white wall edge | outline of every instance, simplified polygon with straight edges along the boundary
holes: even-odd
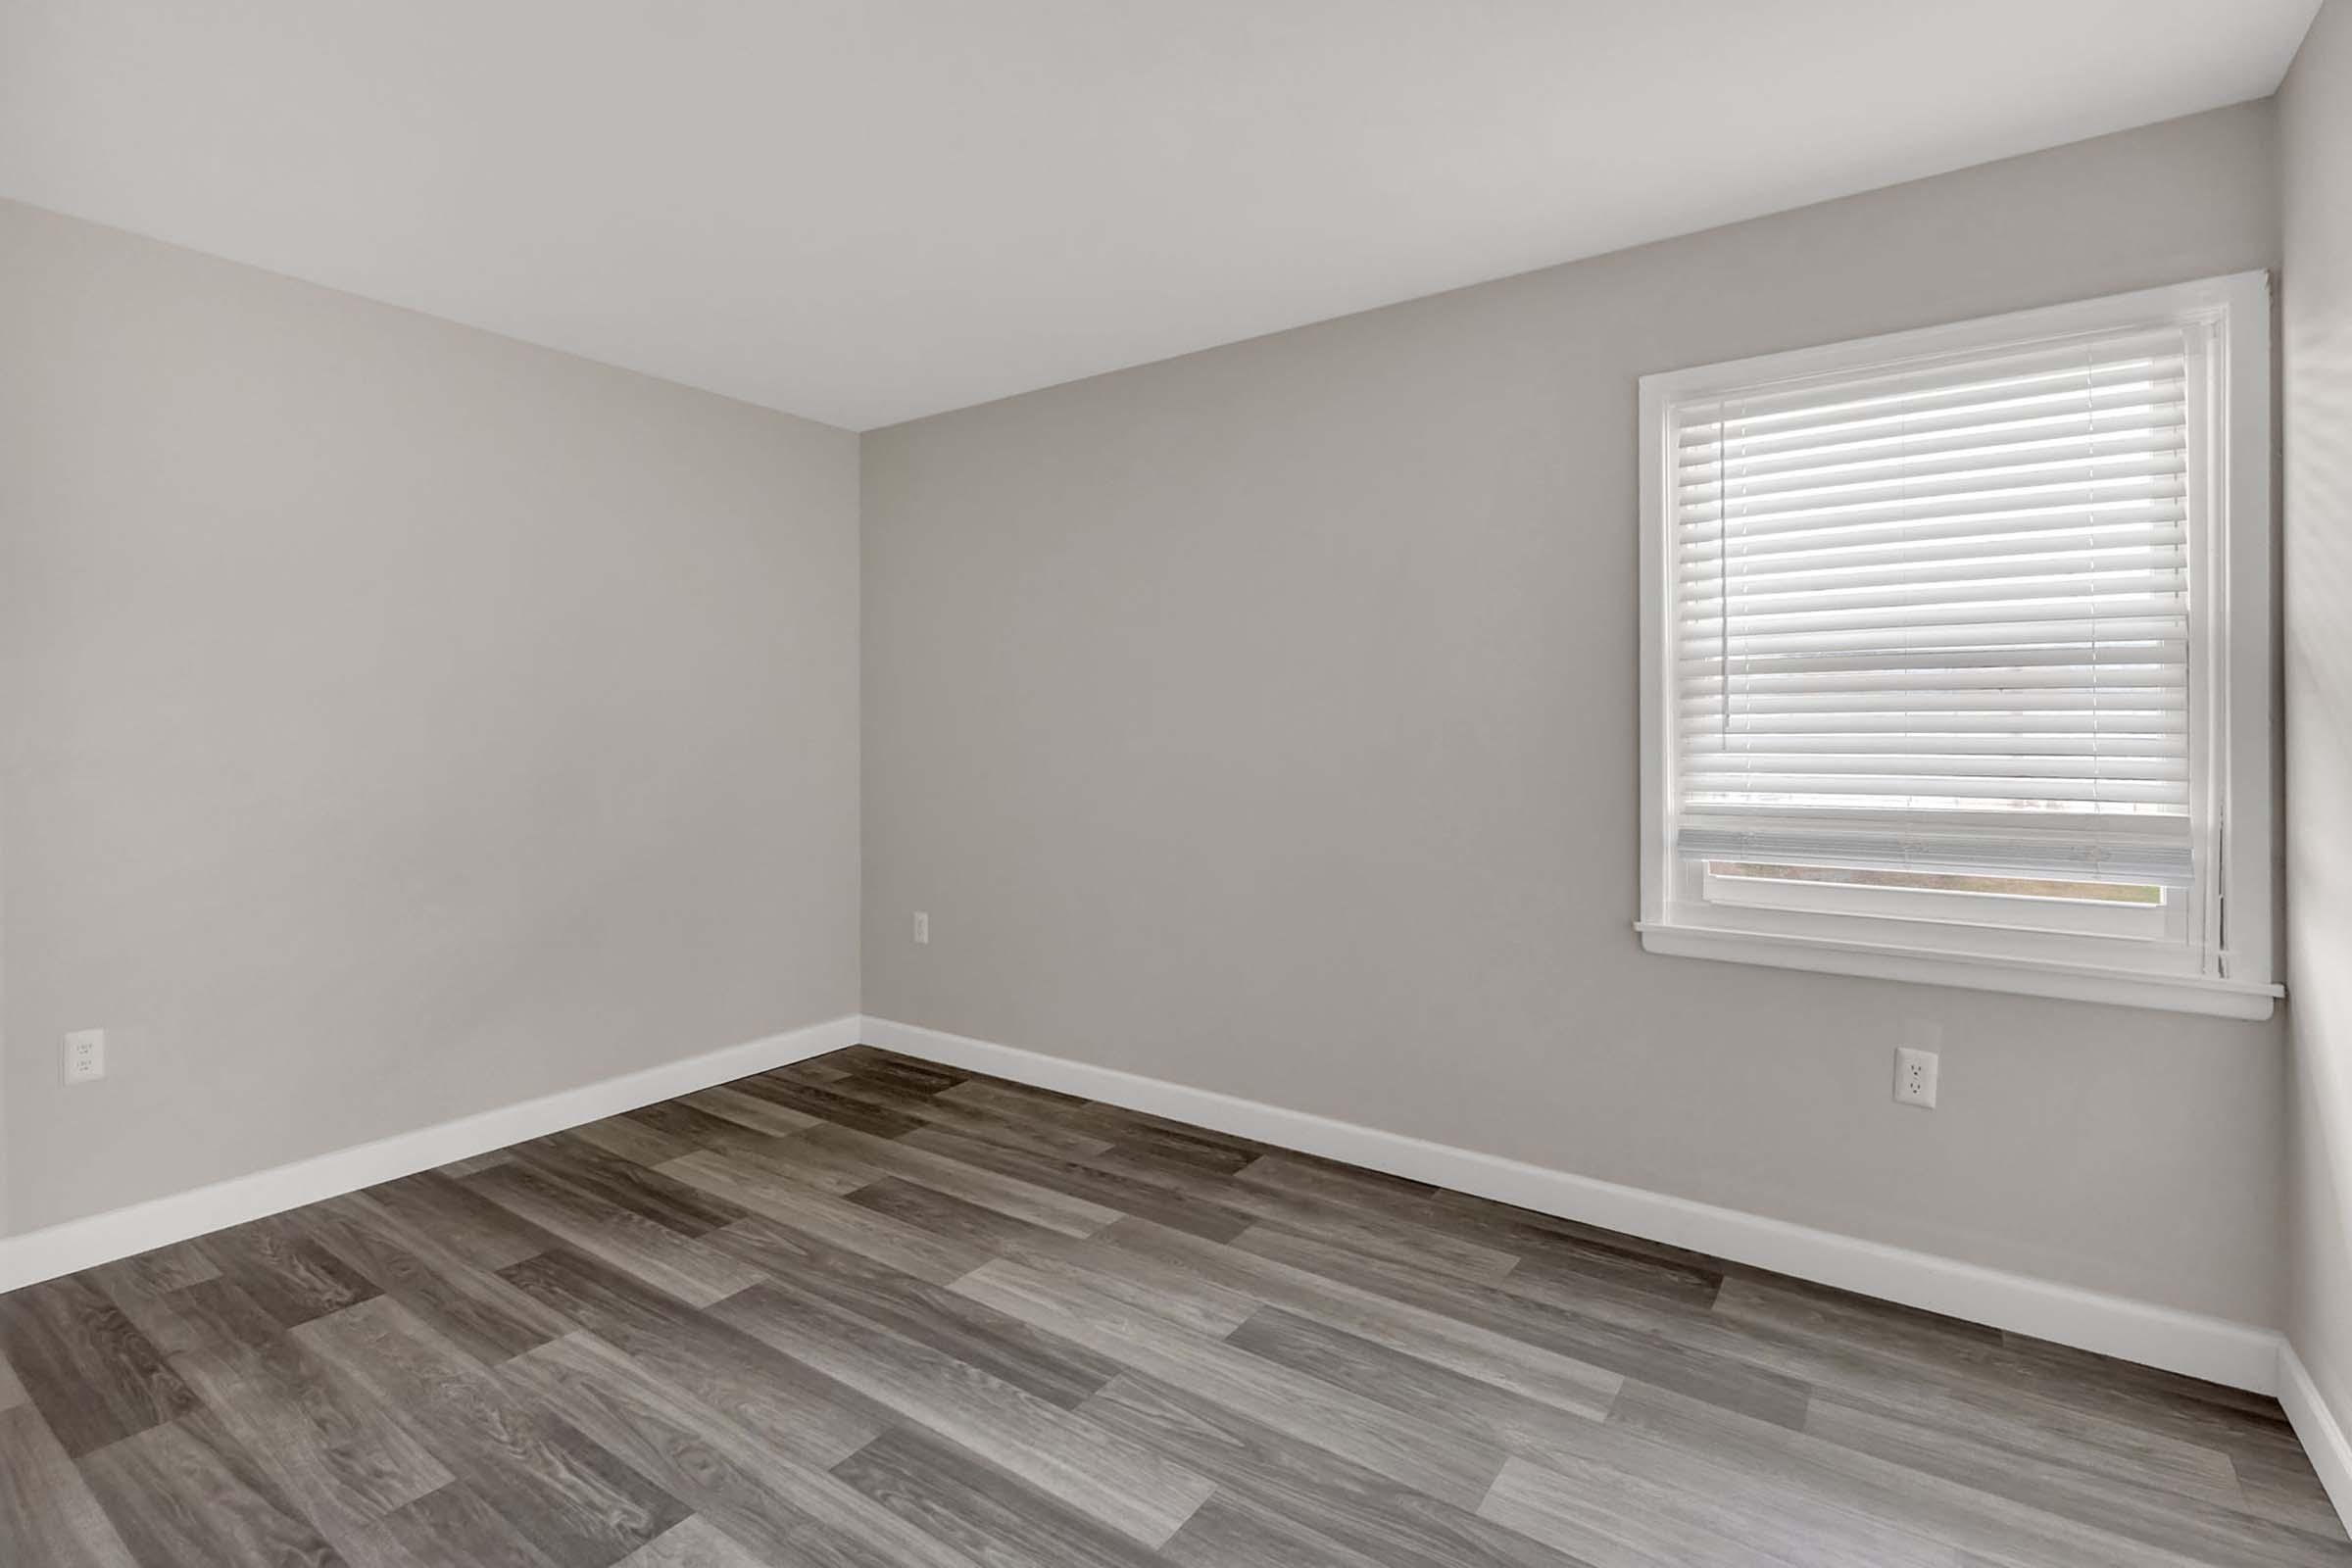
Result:
[[[901,1053],[1255,1139],[1946,1315],[2257,1393],[2278,1394],[2282,1341],[2274,1329],[2211,1317],[1783,1221],[992,1042],[870,1016],[864,1020],[863,1042]]]
[[[2330,1409],[2290,1343],[2280,1341],[2278,1396],[2293,1430],[2305,1449],[2332,1505],[2348,1529],[2352,1531],[2352,1442],[2336,1413]]]
[[[499,1149],[857,1044],[861,1019],[847,1015],[219,1182],[206,1187],[0,1239],[0,1293]]]

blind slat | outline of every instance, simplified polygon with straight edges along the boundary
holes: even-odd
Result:
[[[1964,865],[2007,874],[2107,877],[2173,883],[2187,877],[2190,454],[2185,436],[2190,368],[2184,329],[2168,326],[1696,400],[1671,413],[1674,728],[1679,848],[1685,855],[1868,866]]]

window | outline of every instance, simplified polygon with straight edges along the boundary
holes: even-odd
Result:
[[[2269,292],[2258,273],[1642,378],[1642,942],[1655,952],[2255,1017],[2273,1009],[2271,858]]]

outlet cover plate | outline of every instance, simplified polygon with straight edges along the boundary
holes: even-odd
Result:
[[[69,1033],[66,1037],[65,1077],[69,1085],[103,1079],[106,1074],[106,1038],[104,1030],[83,1030]]]
[[[1936,1104],[1939,1059],[1937,1053],[1914,1048],[1898,1048],[1895,1054],[1893,1097],[1898,1103],[1924,1108],[1934,1108]]]

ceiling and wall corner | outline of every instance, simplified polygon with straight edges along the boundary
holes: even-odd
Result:
[[[1413,0],[1201,0],[1167,6],[1073,6],[1050,0],[810,0],[767,7],[715,0],[545,0],[143,5],[20,0],[0,10],[0,195],[857,430],[2270,94],[2317,0],[1975,0],[1963,7],[1813,0],[1630,5],[1617,0],[1498,0],[1465,13]]]

